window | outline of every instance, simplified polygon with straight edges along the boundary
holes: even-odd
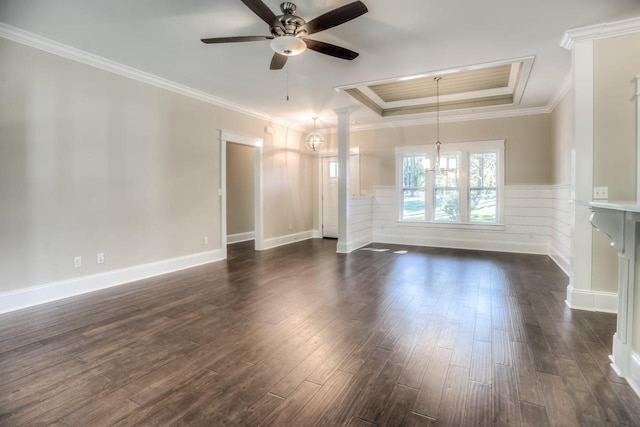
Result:
[[[434,172],[425,172],[425,167],[435,164],[435,154],[432,146],[397,147],[396,151],[398,159],[399,180],[401,184],[400,193],[400,209],[399,220],[404,221],[439,223],[480,224],[497,224],[501,222],[501,210],[502,204],[500,200],[503,176],[503,163],[504,141],[486,141],[474,143],[455,143],[443,145],[440,158],[440,169]]]
[[[403,184],[402,189],[402,218],[405,220],[425,220],[425,194],[426,174],[423,165],[426,156],[407,156],[402,158],[402,168],[403,172],[402,179]]]
[[[470,222],[495,223],[497,219],[497,153],[469,153],[469,218]]]
[[[339,163],[336,161],[330,161],[329,164],[329,176],[330,178],[334,178],[338,177],[338,173]]]

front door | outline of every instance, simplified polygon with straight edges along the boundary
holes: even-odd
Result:
[[[338,238],[338,161],[337,157],[325,157],[322,163],[322,216],[323,220],[322,229],[322,236],[328,238]]]

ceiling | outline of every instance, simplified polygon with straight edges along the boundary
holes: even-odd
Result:
[[[346,93],[334,89],[366,82],[379,82],[395,77],[432,73],[459,67],[535,57],[520,102],[483,108],[512,109],[543,107],[548,104],[570,70],[570,53],[558,46],[565,30],[640,16],[640,0],[484,0],[458,0],[446,1],[420,0],[363,0],[369,10],[367,14],[337,27],[315,34],[311,38],[342,46],[361,53],[353,62],[336,59],[309,50],[289,60],[285,70],[271,72],[269,65],[273,53],[267,41],[211,45],[201,43],[200,38],[249,35],[270,35],[267,25],[238,0],[0,0],[0,21],[10,25],[215,96],[263,114],[311,127],[311,116],[318,116],[322,124],[329,126],[336,122],[334,108],[360,104]],[[331,9],[347,4],[351,0],[297,0],[297,15],[309,20]],[[382,117],[371,109],[361,107],[350,117],[358,125],[433,115],[427,110],[406,116]],[[280,0],[263,0],[278,15]]]

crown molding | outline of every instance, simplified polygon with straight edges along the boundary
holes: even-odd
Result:
[[[0,21],[0,37],[91,66],[109,72],[129,78],[198,100],[266,121],[300,130],[290,122],[279,118],[212,95],[207,93],[113,61],[52,40],[4,23]]]
[[[638,32],[640,31],[640,17],[632,18],[608,23],[604,23],[568,30],[564,35],[559,45],[567,50],[571,50],[576,42],[588,40],[599,39],[618,36]]]
[[[440,123],[448,123],[505,118],[533,115],[546,114],[552,113],[548,106],[543,107],[538,107],[502,110],[493,111],[477,112],[465,114],[459,114],[440,117]],[[351,124],[350,131],[357,131],[374,130],[388,128],[409,127],[433,124],[437,123],[435,117],[418,118],[403,120],[388,121],[376,123]],[[337,133],[337,128],[327,128],[326,133]]]
[[[572,73],[573,72],[569,71],[563,80],[548,104],[547,107],[551,112],[556,108],[573,86]]]

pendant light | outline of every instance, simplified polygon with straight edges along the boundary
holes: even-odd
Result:
[[[313,117],[314,125],[313,132],[308,135],[305,142],[308,149],[315,152],[319,150],[320,146],[324,143],[324,137],[316,131],[316,123],[317,117]]]
[[[447,168],[441,167],[441,159],[440,154],[441,144],[439,134],[440,136],[439,111],[439,83],[442,78],[437,76],[433,79],[436,83],[436,128],[437,136],[435,146],[436,152],[435,163],[433,168],[430,167],[430,160],[426,157],[423,165],[426,172],[433,172],[437,171],[444,172],[455,172],[455,164],[453,168]]]

